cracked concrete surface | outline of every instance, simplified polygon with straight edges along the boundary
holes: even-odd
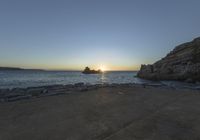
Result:
[[[122,87],[108,87],[90,91],[69,93],[69,94],[39,98],[8,103],[0,103],[0,140],[21,140],[25,139],[32,140],[200,140],[200,91],[181,89],[173,89],[149,87],[144,88],[139,86],[127,87]]]

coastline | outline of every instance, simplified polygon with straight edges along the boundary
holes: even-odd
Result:
[[[167,86],[151,85],[122,84],[102,85],[91,85],[86,88],[81,82],[75,85],[60,85],[48,86],[48,92],[42,87],[38,87],[26,88],[32,95],[28,99],[18,97],[18,95],[22,89],[14,89],[13,95],[10,102],[0,103],[0,139],[7,140],[29,139],[30,140],[42,140],[46,139],[51,140],[69,139],[74,140],[81,140],[85,139],[90,140],[111,140],[132,139],[136,140],[141,139],[150,139],[154,140],[167,139],[199,139],[200,137],[199,115],[200,111],[199,105],[200,95],[199,90],[183,89],[175,89]],[[13,99],[21,99],[16,101]],[[43,91],[41,93],[37,91]]]
[[[185,87],[180,88],[171,86],[165,84],[157,83],[159,84],[149,83],[137,84],[133,83],[115,84],[98,84],[90,85],[82,83],[75,83],[77,84],[59,85],[40,86],[36,87],[19,88],[5,89],[0,89],[0,103],[3,102],[11,102],[20,100],[24,100],[34,98],[36,98],[48,96],[53,96],[62,94],[66,94],[76,92],[82,92],[94,90],[102,88],[120,88],[137,87],[144,88],[148,87],[152,87],[168,89],[182,89],[195,90],[199,91],[200,89],[200,87],[195,88]]]

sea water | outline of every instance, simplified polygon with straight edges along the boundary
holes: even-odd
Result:
[[[189,87],[196,88],[200,87],[199,84],[190,84],[181,82],[169,81],[152,81],[141,79],[136,77],[137,72],[131,71],[111,71],[105,72],[102,74],[84,74],[83,75],[81,71],[49,71],[29,70],[7,70],[3,71],[0,71],[0,88],[15,88],[19,87],[22,88],[39,86],[54,85],[61,84],[65,85],[69,84],[73,84],[82,82],[86,84],[105,84],[103,83],[111,84],[115,83],[120,84],[124,83],[145,84],[160,85],[158,84],[167,85],[173,87]]]

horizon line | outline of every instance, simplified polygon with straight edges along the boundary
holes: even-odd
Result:
[[[21,67],[13,66],[15,67],[9,66],[0,66],[0,69],[3,68],[7,69],[5,68],[10,69],[14,69],[29,70],[36,70],[51,71],[82,71],[84,70],[76,69],[51,69],[37,68],[31,68]],[[140,71],[138,70],[134,69],[136,70],[132,69],[134,70],[126,69],[123,70],[117,69],[113,70],[104,70],[105,72],[116,71]]]

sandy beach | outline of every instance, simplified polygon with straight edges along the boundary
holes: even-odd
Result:
[[[100,88],[85,90],[74,90],[70,92],[66,90],[62,90],[65,94],[20,100],[12,102],[4,102],[0,103],[0,139],[3,140],[60,140],[139,140],[143,139],[147,140],[195,140],[200,139],[200,91],[187,89],[175,89],[164,87],[156,87],[148,86],[144,87],[140,85],[125,85],[123,86],[108,86]]]

